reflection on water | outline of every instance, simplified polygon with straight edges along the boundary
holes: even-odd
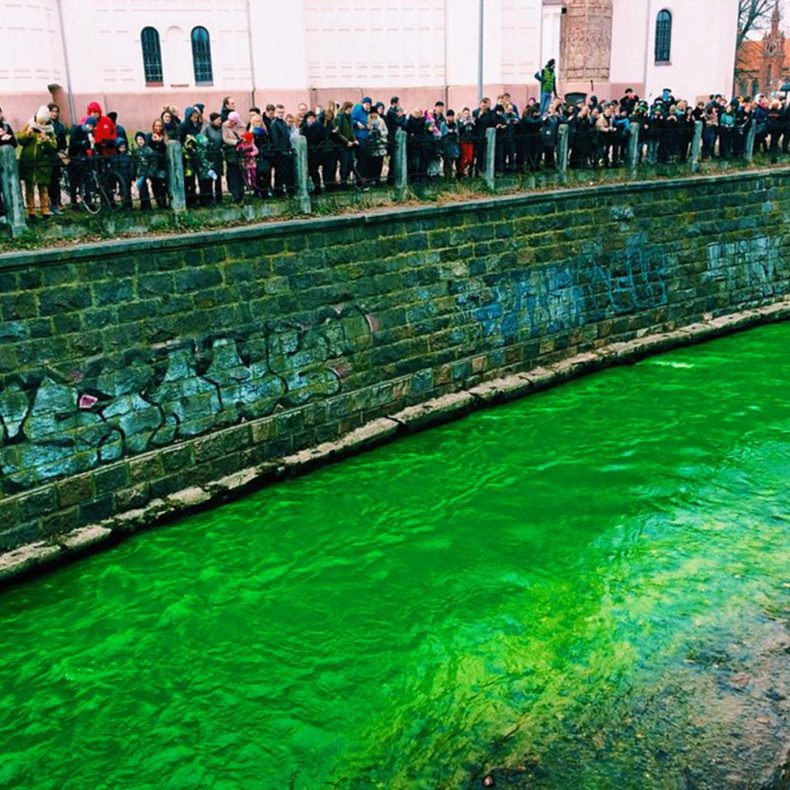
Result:
[[[782,751],[782,715],[788,714],[787,618],[790,506],[789,324],[765,328],[606,372],[402,441],[172,526],[160,529],[1,595],[0,786],[45,788],[434,787],[477,786],[490,771],[500,787],[583,788],[736,788],[771,769]]]

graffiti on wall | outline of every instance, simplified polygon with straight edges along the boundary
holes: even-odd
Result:
[[[158,355],[132,351],[122,362],[103,360],[65,379],[51,374],[36,382],[10,381],[0,393],[0,476],[18,488],[27,488],[56,477],[87,471],[98,465],[203,434],[210,430],[269,415],[278,407],[292,407],[339,393],[342,379],[352,371],[356,356],[371,345],[376,320],[355,306],[332,307],[312,328],[280,323],[242,337],[221,336],[170,348]]]
[[[578,327],[586,323],[663,306],[668,300],[667,276],[673,262],[669,257],[650,248],[643,234],[635,234],[629,238],[623,250],[605,253],[600,246],[590,246],[575,262],[532,267],[503,275],[488,289],[469,290],[457,296],[457,302],[463,313],[480,324],[484,337],[508,342],[517,337],[535,337]],[[480,296],[486,291],[490,293],[489,297]]]
[[[734,302],[744,302],[776,295],[779,280],[787,277],[787,266],[780,253],[785,237],[770,238],[765,235],[735,242],[718,242],[709,244],[707,250],[707,266],[706,277],[709,282],[720,282]]]

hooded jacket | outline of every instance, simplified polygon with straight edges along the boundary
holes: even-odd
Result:
[[[193,113],[198,111],[192,106],[186,108],[184,120],[180,124],[178,128],[180,141],[183,143],[188,135],[195,137],[201,133],[201,126],[199,120],[195,123],[190,120]]]

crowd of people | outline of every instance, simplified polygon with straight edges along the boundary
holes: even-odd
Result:
[[[629,89],[621,99],[602,101],[595,96],[572,103],[557,97],[553,60],[535,75],[540,82],[540,99],[529,99],[521,111],[508,93],[456,112],[438,100],[432,108],[404,110],[398,97],[391,97],[388,107],[365,96],[360,102],[330,102],[313,110],[301,103],[291,115],[281,103],[249,108],[243,116],[231,95],[224,98],[221,108],[207,114],[204,104],[194,103],[180,115],[175,107],[166,106],[148,129],[129,135],[115,112],[105,113],[97,102],[90,102],[83,117],[68,131],[60,120],[60,108],[55,104],[42,105],[25,126],[15,134],[0,114],[0,146],[16,146],[28,217],[35,217],[37,204],[43,218],[62,212],[65,192],[74,208],[80,205],[80,183],[91,168],[108,167],[121,176],[118,205],[146,210],[169,205],[167,142],[176,139],[181,145],[187,206],[210,206],[222,202],[225,190],[238,205],[248,196],[264,198],[293,195],[295,187],[294,141],[301,136],[306,140],[309,179],[314,193],[394,183],[394,150],[398,129],[406,134],[406,163],[409,181],[418,182],[441,177],[463,179],[481,175],[485,167],[488,129],[495,129],[494,165],[496,174],[533,172],[555,167],[560,127],[568,125],[569,148],[568,167],[609,169],[624,164],[634,123],[639,127],[638,159],[651,165],[685,161],[689,155],[696,122],[702,122],[702,158],[742,156],[747,134],[753,123],[756,147],[774,160],[790,146],[790,107],[783,97],[727,98],[719,95],[694,103],[675,98],[669,88],[648,103]]]

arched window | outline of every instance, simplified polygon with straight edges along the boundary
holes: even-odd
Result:
[[[668,10],[663,10],[658,13],[656,21],[655,44],[655,61],[658,63],[670,63],[672,24],[672,15]]]
[[[752,82],[752,90],[751,97],[753,98],[760,93],[760,84],[758,79],[754,79]]]
[[[157,29],[150,27],[145,27],[141,32],[141,41],[145,80],[146,84],[162,84],[163,80],[162,61],[159,35]]]
[[[191,35],[192,52],[195,80],[196,84],[204,84],[213,82],[213,78],[210,43],[210,37],[206,28],[198,26],[193,29]]]

